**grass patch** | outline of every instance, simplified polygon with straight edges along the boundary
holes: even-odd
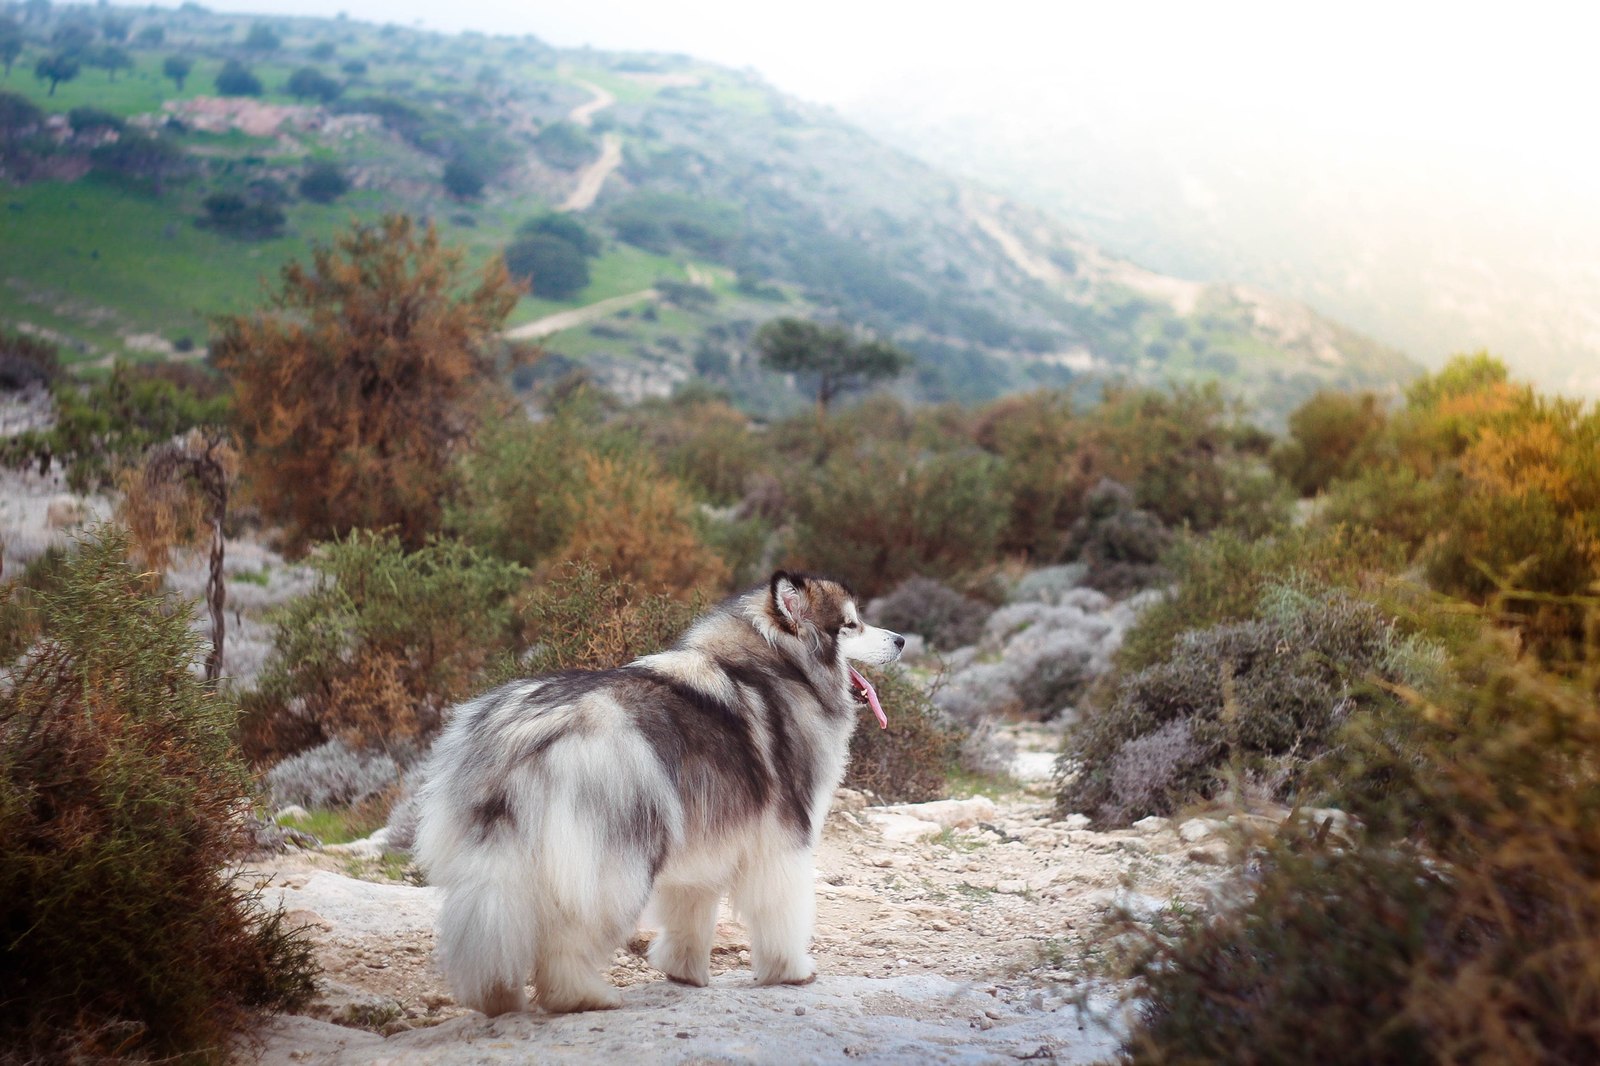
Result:
[[[352,808],[320,809],[309,810],[303,817],[280,816],[277,820],[280,824],[312,835],[324,844],[346,843],[368,837],[385,824],[386,817],[376,810],[365,807]]]

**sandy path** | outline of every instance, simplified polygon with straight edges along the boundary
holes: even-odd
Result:
[[[622,141],[616,134],[608,133],[603,136],[601,154],[581,172],[576,186],[558,208],[563,212],[582,212],[593,205],[606,179],[622,162]]]
[[[432,960],[438,890],[386,880],[375,862],[315,852],[288,855],[258,869],[277,878],[266,894],[311,927],[323,973],[323,993],[305,1015],[276,1020],[242,1061],[278,1066],[294,1063],[423,1062],[540,1062],[789,1063],[860,1061],[889,1063],[1094,1062],[1109,1056],[1117,1042],[1109,996],[1102,1017],[1086,1017],[1068,1002],[1100,920],[1112,905],[1150,914],[1175,898],[1203,906],[1221,883],[1214,842],[1196,844],[1163,822],[1115,832],[1089,832],[1080,819],[1055,820],[1047,782],[1037,781],[994,801],[975,799],[954,815],[924,805],[895,812],[866,807],[859,794],[840,793],[817,855],[816,983],[800,988],[756,988],[750,980],[749,941],[743,927],[724,907],[713,950],[711,987],[696,990],[668,982],[641,957],[648,932],[615,955],[607,977],[623,991],[620,1010],[556,1017],[536,1011],[491,1020],[455,1005]]]
[[[593,95],[592,99],[574,108],[569,114],[569,121],[586,128],[591,125],[593,116],[600,111],[615,104],[616,98],[612,93],[593,83],[582,79],[573,79],[573,83],[587,90]]]
[[[659,300],[659,293],[652,288],[610,298],[577,308],[552,314],[506,331],[504,335],[507,339],[518,340],[541,339],[600,318],[606,317],[622,309],[642,302]]]

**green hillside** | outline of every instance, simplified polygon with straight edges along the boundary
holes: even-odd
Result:
[[[772,410],[799,402],[782,381],[751,366],[749,339],[760,322],[780,314],[841,318],[890,336],[917,355],[917,374],[904,386],[920,399],[977,399],[1087,375],[1220,380],[1272,414],[1286,412],[1321,385],[1386,388],[1416,372],[1402,356],[1285,302],[1221,286],[1201,287],[1157,276],[1108,257],[1043,215],[973,189],[872,139],[830,112],[784,97],[752,76],[678,57],[557,50],[528,37],[449,36],[338,19],[263,19],[180,10],[32,6],[0,27],[21,48],[0,89],[0,318],[61,341],[67,361],[83,365],[204,351],[210,317],[260,303],[263,280],[353,219],[400,211],[430,219],[477,264],[504,250],[522,224],[566,207],[590,238],[586,285],[522,299],[510,323],[546,337],[540,318],[622,296],[614,308],[548,336],[547,374],[578,361],[628,396],[665,392],[694,374],[709,378],[752,408]],[[41,74],[56,56],[77,61],[77,75],[54,86]],[[349,188],[317,197],[306,180],[319,166]],[[190,63],[182,85],[163,71],[173,56]],[[535,284],[557,270],[536,258]]]

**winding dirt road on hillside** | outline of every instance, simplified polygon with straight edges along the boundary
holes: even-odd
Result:
[[[601,154],[580,172],[576,186],[557,210],[564,212],[580,212],[592,207],[606,179],[622,162],[622,146],[620,137],[612,133],[605,133],[602,138]],[[576,107],[568,114],[568,119],[576,125],[587,128],[592,125],[593,115],[617,102],[615,96],[604,88],[584,80],[574,78],[574,83],[590,91],[594,97]]]
[[[505,332],[502,336],[512,340],[537,340],[609,315],[626,307],[646,301],[659,300],[659,293],[652,288],[602,300],[585,306],[549,315]]]

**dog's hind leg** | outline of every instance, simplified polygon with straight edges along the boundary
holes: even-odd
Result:
[[[600,892],[578,907],[547,908],[543,915],[542,932],[534,963],[535,998],[548,1011],[558,1013],[619,1008],[621,995],[600,973],[610,966],[615,949],[622,945],[635,926],[649,891],[648,877],[624,862],[624,869],[612,872],[600,884]]]
[[[816,966],[807,952],[811,939],[815,910],[812,854],[809,848],[757,853],[743,872],[733,892],[733,904],[750,929],[752,968],[757,984],[803,984],[813,980]]]
[[[719,891],[697,885],[667,885],[658,883],[652,907],[661,925],[660,937],[649,947],[649,962],[675,981],[699,987],[707,986],[710,976],[709,957],[715,930]]]

